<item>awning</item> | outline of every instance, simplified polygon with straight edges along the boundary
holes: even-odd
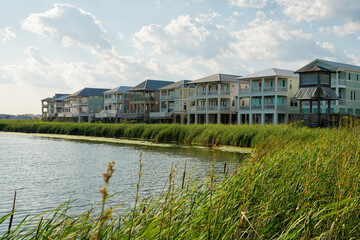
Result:
[[[338,100],[339,98],[331,88],[321,87],[311,87],[307,88],[300,88],[296,94],[295,95],[293,99],[298,100]]]

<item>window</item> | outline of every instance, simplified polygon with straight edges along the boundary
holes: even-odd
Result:
[[[353,100],[353,91],[350,91],[351,95],[351,100]]]
[[[353,95],[353,99],[355,102],[356,98],[356,94],[355,96],[356,91],[354,91]]]
[[[313,74],[315,75],[302,75],[301,78],[301,85],[310,85],[317,84],[317,75]]]
[[[351,73],[348,73],[348,80],[351,80]]]
[[[330,83],[330,79],[328,75],[321,74],[320,77],[320,83],[323,84],[329,85]]]
[[[282,80],[282,87],[285,87],[285,80]]]
[[[227,106],[227,101],[225,100],[221,100],[221,106]]]
[[[188,104],[184,103],[183,109],[186,110],[187,106],[187,105]]]
[[[290,89],[292,89],[292,80],[290,80]]]
[[[297,103],[298,104],[296,100],[291,100],[290,102],[290,106],[297,107]]]

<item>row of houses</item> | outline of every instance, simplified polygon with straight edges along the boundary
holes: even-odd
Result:
[[[138,122],[183,123],[221,123],[225,124],[242,123],[256,124],[281,123],[287,123],[294,120],[307,119],[314,115],[319,122],[324,116],[328,119],[331,114],[346,114],[360,116],[360,67],[353,65],[316,59],[295,72],[290,70],[272,68],[244,76],[219,73],[195,80],[168,81],[148,79],[133,87],[127,86],[121,86],[113,89],[91,88],[85,88],[73,94],[59,94],[42,100],[42,116],[51,119],[56,118],[81,122],[90,122],[94,120],[115,123],[125,120],[134,120]]]

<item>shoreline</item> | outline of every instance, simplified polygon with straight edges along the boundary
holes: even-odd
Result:
[[[112,143],[118,144],[139,145],[145,146],[164,147],[173,147],[188,148],[209,149],[213,149],[210,147],[195,145],[172,144],[166,143],[155,143],[150,141],[142,140],[138,140],[123,138],[112,138],[100,137],[86,136],[72,135],[54,134],[34,133],[12,132],[8,132],[0,131],[0,134],[5,134],[24,135],[40,137],[58,139],[73,140],[77,140],[93,142],[97,142]],[[248,154],[252,153],[253,149],[246,147],[240,147],[225,145],[223,146],[218,146],[214,149],[221,151],[239,153]]]

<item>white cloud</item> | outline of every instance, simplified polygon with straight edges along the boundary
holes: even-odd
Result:
[[[122,40],[124,37],[122,33],[120,32],[117,33],[117,38],[120,40]]]
[[[354,22],[347,22],[347,23],[341,26],[342,25],[335,25],[331,27],[325,28],[322,27],[318,29],[322,33],[326,32],[335,34],[341,37],[344,37],[351,34],[357,34],[360,30],[360,23]]]
[[[11,27],[8,27],[4,28],[4,30],[1,30],[0,28],[0,37],[3,42],[6,42],[14,38],[18,38],[17,37],[15,33],[11,31]]]
[[[106,31],[102,26],[99,20],[91,13],[75,7],[69,4],[54,4],[54,8],[42,13],[36,13],[30,14],[27,18],[22,21],[22,27],[23,29],[37,34],[51,40],[55,40],[61,42],[66,47],[76,45],[86,49],[89,49],[95,53],[98,53],[104,51],[111,51],[112,47],[109,41],[106,37]]]
[[[251,23],[248,28],[233,32],[232,34],[235,40],[230,43],[231,49],[231,54],[239,56],[242,59],[246,61],[270,61],[283,60],[281,61],[297,58],[297,59],[307,57],[312,54],[319,52],[319,48],[312,39],[312,35],[308,33],[303,33],[302,29],[296,29],[294,30],[288,29],[286,25],[279,21],[267,20],[262,20],[263,16],[261,15]],[[299,51],[299,45],[303,49],[307,49],[304,51]]]
[[[318,41],[317,40],[316,45],[325,50],[327,50],[332,53],[336,52],[335,51],[335,47],[332,44],[328,42],[324,42],[322,43]]]
[[[243,7],[257,8],[261,8],[265,7],[268,0],[230,0],[230,6]]]
[[[350,54],[345,51],[346,56],[350,59],[352,65],[353,64],[359,66],[360,66],[360,56],[352,54]]]
[[[134,46],[140,50],[144,49],[146,44],[150,44],[154,53],[161,54],[167,54],[180,53],[189,56],[202,56],[208,58],[214,57],[223,51],[226,47],[230,37],[227,29],[220,25],[211,24],[206,21],[192,18],[188,15],[182,15],[177,18],[172,20],[168,25],[164,26],[152,24],[141,28],[139,32],[135,33],[133,37]],[[215,16],[218,14],[214,14],[211,16]]]
[[[358,0],[301,0],[275,0],[283,9],[283,13],[288,16],[292,19],[299,22],[303,20],[310,22],[317,19],[326,18],[334,18],[356,19],[360,19],[360,15],[359,13],[360,9],[360,5]]]

